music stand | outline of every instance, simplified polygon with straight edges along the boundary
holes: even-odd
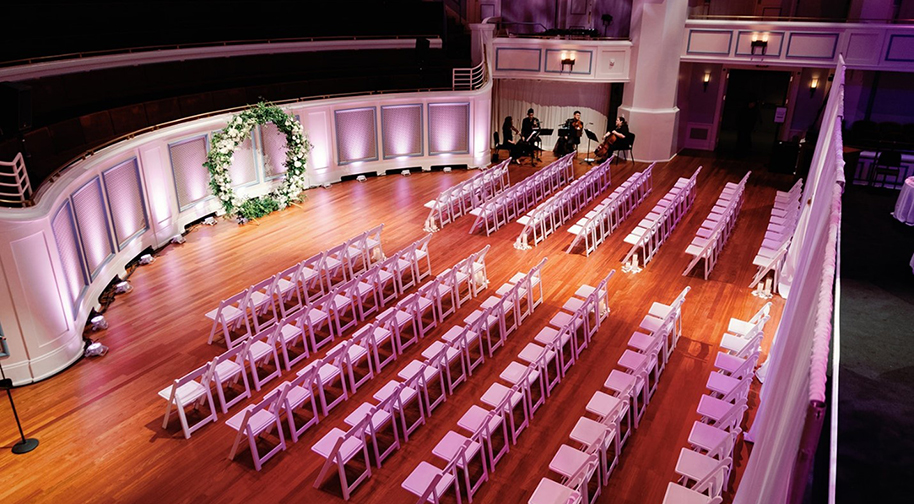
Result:
[[[525,141],[531,150],[531,164],[535,166],[535,161],[541,160],[537,154],[538,149],[536,146],[537,143],[541,141],[539,137],[540,131],[539,129],[534,129],[531,133],[525,140]]]
[[[588,139],[588,147],[587,152],[590,153],[590,149],[591,141],[600,142],[596,136],[591,130],[585,129],[584,131]],[[595,161],[595,156],[590,158],[585,158],[583,162],[592,163]]]

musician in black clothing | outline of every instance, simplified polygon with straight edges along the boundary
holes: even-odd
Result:
[[[584,125],[581,119],[581,112],[576,110],[574,113],[572,118],[566,120],[564,127],[571,130],[568,139],[569,145],[575,147],[568,150],[576,150],[583,134]]]
[[[527,112],[527,116],[522,121],[521,135],[523,139],[529,138],[532,133],[534,129],[540,129],[540,123],[538,119],[534,115],[534,111],[531,107]]]
[[[518,145],[518,141],[514,137],[514,133],[519,133],[517,129],[513,124],[513,120],[511,116],[506,116],[502,126],[503,147],[510,149],[510,154],[513,159],[512,162],[516,162],[519,157],[523,155],[522,148]]]
[[[612,144],[611,151],[618,150],[622,150],[627,148],[630,142],[630,133],[628,124],[623,116],[619,116],[615,123],[615,129],[606,133],[603,138],[606,139],[607,137],[614,136],[615,140]]]

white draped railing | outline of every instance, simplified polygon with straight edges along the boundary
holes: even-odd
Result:
[[[30,198],[32,191],[22,154],[20,151],[11,162],[0,161],[0,202],[8,204],[19,205],[25,205]]]
[[[734,499],[734,504],[791,502],[798,503],[802,500],[823,420],[829,342],[833,329],[829,323],[835,301],[833,287],[838,256],[837,237],[841,215],[840,199],[844,184],[841,127],[843,108],[845,68],[843,58],[839,58],[818,141],[804,192],[802,209],[796,233],[781,276],[781,293],[788,297],[765,367],[765,380],[760,392],[760,405],[747,437],[755,443]],[[832,417],[837,416],[836,404],[832,404]],[[833,431],[831,444],[838,442]]]

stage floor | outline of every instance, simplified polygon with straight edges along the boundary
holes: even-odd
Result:
[[[303,203],[241,227],[229,221],[194,228],[183,245],[165,247],[152,265],[140,267],[130,278],[134,291],[118,297],[105,315],[111,328],[93,335],[111,348],[106,357],[82,360],[56,377],[13,391],[27,436],[40,438],[41,445],[29,455],[13,456],[8,449],[15,442],[11,411],[5,400],[0,408],[5,429],[0,457],[2,503],[144,502],[341,502],[335,470],[320,490],[313,485],[324,459],[311,451],[311,445],[334,427],[346,428],[342,420],[452,325],[461,321],[504,281],[549,257],[543,271],[544,302],[510,339],[440,406],[400,449],[355,490],[351,502],[360,504],[413,502],[417,499],[399,485],[422,459],[440,465],[430,450],[468,409],[583,282],[594,285],[612,269],[618,270],[608,285],[612,313],[589,348],[553,393],[474,499],[484,503],[525,503],[542,477],[550,476],[548,464],[615,363],[653,301],[668,303],[687,285],[693,287],[683,307],[683,334],[641,424],[625,446],[620,464],[598,502],[660,503],[686,440],[723,332],[731,315],[748,320],[764,303],[748,287],[756,268],[751,264],[765,231],[775,191],[790,189],[792,176],[765,173],[758,165],[709,157],[678,156],[655,167],[653,194],[589,257],[564,252],[572,239],[565,226],[532,250],[520,251],[512,247],[522,225],[511,223],[489,236],[468,234],[473,216],[465,216],[434,234],[429,247],[435,275],[488,243],[492,246],[486,260],[491,288],[462,307],[428,338],[414,346],[294,443],[256,472],[246,448],[231,462],[227,457],[236,433],[223,422],[244,407],[238,405],[185,440],[174,417],[166,431],[161,428],[166,403],[156,393],[178,378],[224,351],[223,344],[206,345],[211,324],[204,314],[217,307],[219,301],[319,251],[384,222],[383,249],[391,253],[422,237],[428,210],[422,205],[443,190],[478,172],[461,170],[380,177],[309,190]],[[701,164],[696,202],[653,261],[638,275],[621,273],[621,261],[630,246],[621,241],[680,177],[688,177]],[[748,169],[753,170],[737,227],[707,282],[698,271],[681,276],[690,259],[684,252],[726,182],[738,182]],[[612,168],[613,188],[646,164],[620,162]],[[767,351],[784,306],[777,295],[762,350]],[[735,479],[747,464],[749,447],[740,440],[735,458]],[[510,166],[513,184],[536,171],[528,165]],[[300,364],[253,395],[258,399],[305,364]],[[758,404],[757,382],[750,397],[750,420]],[[574,169],[579,176],[590,167],[579,160]]]

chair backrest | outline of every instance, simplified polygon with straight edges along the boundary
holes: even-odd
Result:
[[[432,233],[428,233],[422,238],[416,241],[415,244],[416,250],[422,251],[428,253],[428,245],[432,237]]]
[[[173,402],[175,401],[176,391],[182,386],[198,379],[203,386],[207,388],[211,379],[214,366],[212,362],[208,362],[178,379],[174,380],[169,400]]]
[[[627,136],[628,141],[626,144],[626,149],[624,150],[632,150],[633,146],[636,136],[635,134],[630,132]]]
[[[748,322],[752,324],[756,324],[764,317],[769,315],[772,304],[771,302],[767,302]]]
[[[342,370],[344,365],[349,365],[349,358],[347,345],[343,345],[339,345],[329,351],[322,360],[324,364],[331,364],[338,367]]]
[[[216,357],[213,361],[214,369],[215,371],[215,366],[223,362],[231,360],[234,358],[240,364],[246,357],[247,348],[249,344],[250,337],[244,341],[244,344],[239,344]]]
[[[500,147],[500,145],[501,145],[499,132],[495,131],[494,133],[493,131],[493,136],[496,149]]]
[[[315,365],[310,365],[299,371],[296,377],[290,382],[289,381],[291,387],[300,386],[306,390],[310,390],[313,388],[319,367]]]
[[[724,486],[729,474],[729,469],[732,463],[732,459],[728,457],[720,461],[713,470],[695,484],[692,489],[698,492],[709,494],[710,497],[717,497],[721,495]]]
[[[744,412],[748,409],[746,399],[742,398],[735,403],[731,407],[714,425],[716,427],[729,432],[736,428],[739,428],[743,417]]]
[[[599,463],[599,459],[597,455],[591,452],[583,465],[578,469],[576,473],[566,480],[564,484],[569,487],[584,494],[583,487],[597,469]]]

